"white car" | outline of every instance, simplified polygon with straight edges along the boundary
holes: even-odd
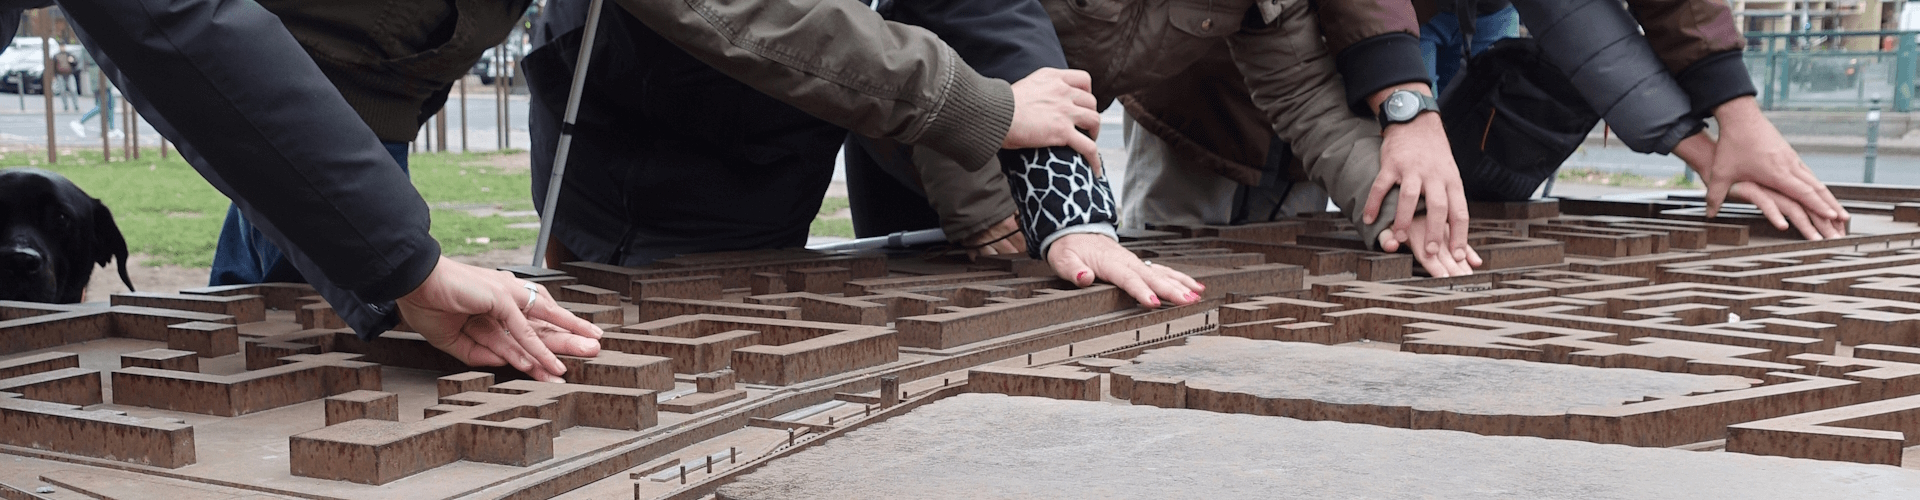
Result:
[[[21,93],[21,79],[26,79],[25,86],[26,93],[37,94],[42,93],[42,74],[45,69],[45,62],[42,58],[42,40],[37,37],[20,37],[14,39],[0,55],[0,92]],[[56,44],[55,49],[69,52],[78,55],[85,49],[80,44]]]

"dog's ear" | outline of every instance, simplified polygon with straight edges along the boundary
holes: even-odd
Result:
[[[93,199],[93,228],[94,250],[91,258],[95,266],[105,266],[112,260],[117,259],[119,276],[130,291],[135,291],[127,270],[127,261],[129,257],[128,246],[109,209],[97,199]]]

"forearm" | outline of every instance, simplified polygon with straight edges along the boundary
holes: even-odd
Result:
[[[865,136],[889,138],[938,150],[967,166],[982,166],[999,150],[1013,119],[1013,96],[1009,83],[980,76],[934,35],[921,28],[886,22],[862,4],[843,0],[762,1],[758,0],[616,0],[623,8],[664,37],[717,70],[814,115]]]
[[[1230,39],[1237,64],[1248,82],[1254,103],[1267,115],[1276,135],[1292,144],[1312,180],[1320,184],[1356,225],[1360,225],[1364,241],[1375,242],[1379,233],[1391,225],[1398,195],[1390,193],[1381,214],[1372,224],[1364,224],[1362,211],[1373,182],[1380,172],[1380,132],[1373,119],[1356,117],[1346,109],[1341,81],[1328,54],[1316,39],[1318,35],[1304,1],[1283,12],[1267,30],[1238,34]]]
[[[388,302],[413,290],[431,271],[440,249],[428,233],[428,208],[375,137],[275,17],[253,2],[212,0],[74,0],[62,4],[75,24],[117,69],[136,104],[159,120],[181,125],[162,131],[173,142],[190,145],[205,160],[194,164],[204,177],[237,203],[276,227],[291,228],[282,241],[305,252],[325,278],[370,303]]]

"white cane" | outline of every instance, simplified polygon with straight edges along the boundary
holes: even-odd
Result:
[[[560,189],[567,163],[573,135],[574,122],[577,116],[582,93],[604,0],[592,0],[582,36],[581,46],[572,77],[566,106],[560,128],[560,134],[545,198],[536,245],[531,265],[535,267],[545,267],[544,258],[551,238]]]

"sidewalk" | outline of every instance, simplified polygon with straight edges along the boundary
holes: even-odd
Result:
[[[1863,133],[1858,136],[1784,135],[1785,140],[1799,153],[1810,153],[1860,155],[1864,154],[1866,141]],[[1884,156],[1920,156],[1920,136],[1909,138],[1883,138],[1877,143],[1878,154]],[[1627,147],[1616,137],[1605,137],[1600,133],[1593,133],[1588,136],[1583,145],[1590,147],[1623,148]]]

